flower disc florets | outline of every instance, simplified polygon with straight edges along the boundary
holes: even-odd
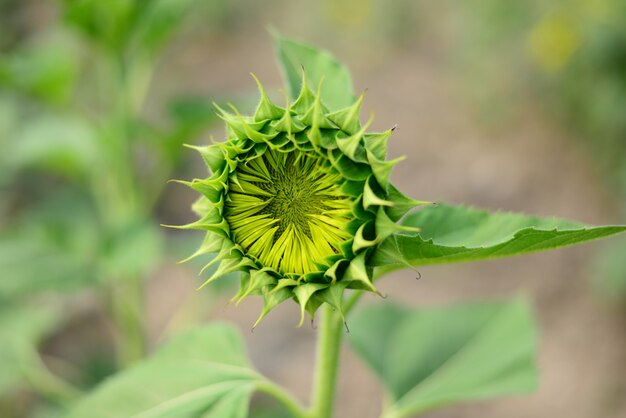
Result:
[[[385,238],[404,227],[395,224],[409,209],[420,203],[401,194],[388,180],[391,169],[398,160],[386,162],[386,146],[392,130],[380,133],[366,133],[359,120],[359,111],[363,95],[350,107],[329,113],[320,94],[312,93],[303,77],[301,93],[294,103],[281,108],[271,102],[258,82],[261,100],[253,117],[242,116],[234,109],[232,114],[218,107],[220,117],[227,123],[228,140],[204,147],[195,147],[202,155],[212,174],[209,178],[184,182],[202,194],[192,209],[202,218],[184,227],[208,231],[203,246],[191,257],[216,252],[215,257],[205,268],[217,263],[217,268],[205,282],[209,283],[231,272],[241,272],[240,290],[234,299],[239,301],[249,295],[258,294],[264,297],[264,308],[259,320],[282,301],[293,298],[300,304],[303,321],[305,310],[312,316],[322,303],[329,303],[341,313],[343,292],[346,288],[376,291],[372,283],[373,270],[367,263],[372,250]]]
[[[224,216],[230,227],[233,240],[243,248],[246,255],[284,276],[297,276],[329,267],[326,263],[329,258],[342,253],[341,246],[350,239],[347,226],[352,217],[349,197],[340,190],[343,179],[326,160],[316,155],[295,150],[287,153],[270,150],[264,154],[239,164],[229,184],[230,193],[225,205]]]

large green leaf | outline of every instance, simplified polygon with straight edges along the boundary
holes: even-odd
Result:
[[[358,353],[382,380],[392,398],[392,403],[383,416],[389,418],[399,418],[457,402],[530,391],[535,388],[537,379],[535,364],[535,327],[527,304],[520,300],[507,303],[484,303],[433,309],[412,310],[387,303],[378,304],[357,312],[350,320],[350,341]]]
[[[242,418],[246,416],[250,397],[256,386],[263,379],[250,367],[241,338],[235,329],[222,323],[206,327],[193,329],[173,339],[148,359],[112,377],[78,404],[67,417],[72,418],[158,418]]]
[[[306,74],[309,87],[316,92],[321,79],[323,79],[321,94],[323,102],[331,111],[347,107],[353,104],[355,100],[351,77],[347,69],[329,53],[282,36],[278,34],[274,34],[278,61],[291,98],[295,99],[300,92],[303,68]]]
[[[626,231],[626,226],[614,226],[594,227],[554,218],[543,218],[510,213],[492,213],[459,206],[438,205],[425,208],[409,215],[403,220],[403,224],[420,228],[420,233],[398,233],[389,237],[377,247],[370,261],[371,265],[379,267],[381,272],[409,266],[496,258],[568,246]]]

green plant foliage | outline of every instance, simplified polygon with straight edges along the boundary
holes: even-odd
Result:
[[[37,345],[59,322],[59,316],[52,310],[29,305],[15,306],[0,300],[0,393],[23,382],[25,373],[31,364],[24,363],[24,357],[28,358],[33,346]]]
[[[0,269],[3,273],[0,277],[0,298],[16,299],[52,291],[72,291],[94,281],[97,273],[93,270],[102,237],[93,209],[85,199],[78,194],[67,190],[60,189],[55,192],[53,197],[45,199],[34,207],[24,211],[15,223],[16,227],[8,228],[0,235]]]
[[[194,8],[191,7],[198,3],[197,0],[152,0],[144,10],[139,10],[137,21],[134,26],[133,41],[143,49],[150,51],[154,51],[167,44],[176,30],[183,24],[185,16]]]
[[[73,254],[68,254],[55,245],[44,241],[34,241],[26,236],[18,237],[7,235],[0,238],[0,268],[4,272],[0,280],[0,297],[10,298],[22,297],[52,290],[56,291],[73,290],[89,282],[90,277],[84,263]],[[38,260],[34,264],[32,260]]]
[[[11,134],[12,140],[10,146],[11,159],[7,163],[11,170],[19,170],[36,168],[42,170],[59,173],[72,180],[86,181],[98,159],[99,152],[96,134],[91,126],[83,119],[70,115],[50,112],[29,119],[29,123]]]
[[[191,98],[169,103],[169,121],[148,121],[144,114],[157,53],[182,23],[194,0],[107,1],[91,0],[59,0],[60,14],[73,29],[58,31],[69,39],[65,48],[54,49],[55,38],[16,44],[15,52],[0,57],[0,82],[7,91],[0,96],[0,182],[9,197],[0,199],[0,217],[9,221],[0,241],[0,393],[25,377],[37,393],[57,404],[40,406],[67,418],[244,418],[254,391],[270,395],[287,411],[297,418],[329,418],[332,414],[337,364],[343,330],[343,307],[353,307],[343,299],[344,289],[374,291],[374,275],[405,266],[498,257],[565,246],[622,232],[626,227],[589,227],[571,222],[509,214],[495,214],[442,204],[402,217],[421,202],[402,195],[390,182],[391,169],[400,159],[387,162],[387,142],[393,130],[370,134],[358,115],[363,97],[355,98],[349,71],[328,53],[275,34],[277,55],[290,95],[284,107],[272,103],[259,82],[261,100],[253,116],[242,116],[237,110],[209,112],[206,99]],[[227,123],[227,141],[197,148],[212,174],[187,183],[202,195],[193,208],[202,218],[187,226],[208,232],[195,256],[216,255],[207,267],[208,281],[240,273],[238,301],[254,293],[265,298],[262,316],[290,297],[300,304],[302,319],[324,305],[320,334],[320,348],[311,408],[305,411],[290,395],[254,371],[236,329],[222,324],[193,329],[172,339],[147,359],[142,282],[164,253],[163,232],[156,228],[152,212],[165,182],[180,163],[181,144],[190,142],[218,116]],[[535,384],[533,324],[525,304],[520,301],[415,311],[389,305],[365,309],[351,321],[353,344],[384,381],[394,399],[384,418],[398,418],[451,403],[531,390]],[[36,345],[59,324],[57,315],[47,313],[41,292],[59,293],[90,283],[110,305],[109,313],[116,323],[118,372],[62,413],[80,392],[50,371],[38,356]],[[222,2],[211,7],[231,10],[230,3]],[[26,198],[12,199],[14,189]]]
[[[96,213],[84,196],[68,190],[58,190],[54,196],[43,200],[37,207],[23,213],[16,223],[19,227],[4,231],[0,238],[0,271],[6,272],[0,278],[0,298],[21,298],[50,291],[70,292],[86,286],[104,282],[121,277],[142,277],[153,268],[163,249],[162,235],[153,222],[137,222],[124,225],[112,231],[104,231]]]
[[[0,56],[0,86],[19,89],[31,96],[42,100],[51,105],[59,105],[67,102],[70,98],[76,85],[79,63],[79,52],[75,40],[62,31],[51,30],[17,49],[13,53]]]
[[[256,386],[262,379],[251,367],[246,355],[241,337],[234,328],[220,323],[206,327],[193,329],[173,338],[149,358],[113,377],[78,403],[66,418],[112,418],[131,417],[154,418],[239,418],[247,416],[249,399]]]
[[[105,3],[95,0],[62,0],[65,19],[80,30],[97,44],[111,50],[123,50],[133,46],[139,51],[145,51],[152,52],[162,45],[180,25],[193,0],[162,0],[140,1],[112,0]]]
[[[491,213],[465,207],[436,205],[408,215],[403,221],[404,225],[420,228],[420,233],[398,233],[388,238],[377,248],[370,261],[371,265],[381,267],[381,271],[388,271],[399,268],[428,264],[479,260],[503,257],[568,246],[620,233],[626,231],[626,226],[591,227],[578,223],[552,218],[543,218],[511,213]]]
[[[102,279],[122,277],[143,277],[153,269],[162,253],[164,246],[162,233],[151,220],[136,220],[122,226],[113,232],[103,244],[100,263],[100,270],[103,275]]]
[[[355,313],[351,320],[351,331],[349,338],[356,351],[382,380],[392,399],[392,403],[382,416],[388,418],[408,417],[420,412],[462,401],[473,400],[508,394],[529,392],[535,388],[537,379],[535,364],[536,339],[535,328],[527,303],[519,300],[505,303],[481,303],[439,308],[413,310],[388,303],[373,305]]]
[[[196,130],[206,128],[206,126],[218,120],[218,118],[212,101],[205,97],[193,96],[184,96],[172,100],[168,105],[168,113],[171,117],[176,127],[180,129]],[[180,148],[180,143],[176,143],[177,147]]]
[[[291,98],[295,100],[301,91],[302,71],[306,72],[310,89],[316,90],[321,80],[324,80],[321,89],[321,95],[325,104],[330,111],[350,107],[355,101],[351,76],[347,68],[328,53],[313,47],[282,36],[278,34],[274,34],[275,43],[278,61]]]
[[[36,417],[36,409],[65,408],[80,392],[63,380],[73,367],[48,370],[37,354],[37,338],[20,339],[19,366],[13,355],[13,343],[4,338],[12,332],[16,337],[37,324],[37,316],[22,317],[8,307],[19,305],[44,308],[59,302],[71,304],[76,291],[88,288],[100,312],[108,312],[116,329],[117,369],[145,355],[144,282],[163,260],[165,232],[154,218],[160,195],[175,169],[182,164],[182,143],[190,143],[216,119],[214,112],[208,113],[206,102],[187,103],[162,119],[158,108],[170,105],[159,100],[150,100],[149,112],[146,105],[159,55],[183,24],[195,0],[113,0],[105,3],[91,0],[58,0],[46,5],[12,1],[2,9],[0,32],[0,144],[3,151],[0,157],[0,399],[9,405],[0,415],[25,413]],[[4,395],[20,368],[31,390],[41,398],[29,394],[26,402]],[[51,321],[47,334],[58,332],[59,321]],[[16,322],[11,332],[3,333],[10,321]],[[73,364],[84,372],[83,365]]]

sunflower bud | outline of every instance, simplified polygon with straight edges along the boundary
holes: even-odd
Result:
[[[202,156],[212,174],[207,178],[184,182],[202,195],[192,207],[201,219],[183,227],[207,231],[202,245],[192,257],[213,252],[217,255],[206,267],[218,264],[214,273],[204,282],[203,286],[231,272],[241,272],[240,290],[233,299],[237,303],[249,295],[262,295],[265,306],[256,324],[277,305],[288,299],[294,299],[301,308],[301,325],[307,311],[312,317],[320,305],[326,302],[342,314],[342,296],[345,289],[365,290],[378,293],[372,282],[373,270],[368,264],[368,258],[373,248],[394,232],[408,228],[395,223],[410,209],[420,203],[403,195],[389,181],[390,170],[401,159],[386,161],[387,142],[393,129],[379,133],[366,133],[367,126],[361,127],[359,113],[363,95],[350,107],[329,113],[320,94],[310,91],[304,74],[298,99],[282,108],[272,103],[256,78],[262,98],[253,116],[242,116],[233,106],[232,113],[216,106],[227,127],[228,138],[224,141],[203,147],[194,147]]]

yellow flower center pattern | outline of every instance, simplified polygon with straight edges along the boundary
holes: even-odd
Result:
[[[340,190],[343,179],[330,165],[327,160],[301,151],[282,152],[269,150],[262,155],[240,163],[229,182],[229,191],[225,205],[225,217],[235,240],[244,250],[246,254],[257,260],[266,267],[270,267],[283,274],[303,274],[327,269],[329,265],[327,258],[341,253],[341,245],[351,238],[346,228],[353,215],[350,209],[351,199]]]

